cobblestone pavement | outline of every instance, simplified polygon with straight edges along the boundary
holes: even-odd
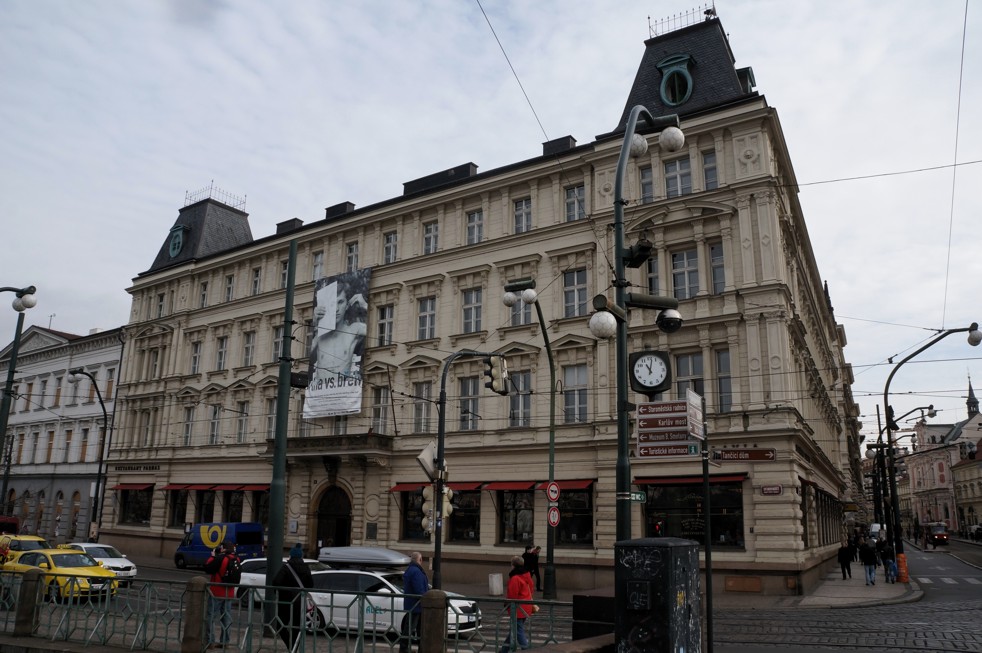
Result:
[[[714,653],[753,653],[757,651],[771,653],[777,650],[792,650],[796,653],[861,650],[867,653],[982,652],[982,598],[973,601],[953,603],[928,603],[922,602],[894,605],[836,609],[751,610],[715,610],[714,631]]]

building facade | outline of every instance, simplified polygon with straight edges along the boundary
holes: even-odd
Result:
[[[285,536],[306,546],[360,544],[432,551],[434,535],[424,527],[422,488],[428,481],[416,458],[444,428],[453,512],[444,522],[443,578],[451,580],[493,571],[528,542],[545,543],[549,505],[543,488],[552,447],[560,490],[555,558],[560,586],[582,588],[609,585],[613,578],[617,417],[614,342],[594,339],[588,328],[592,296],[610,292],[614,177],[628,112],[639,103],[656,115],[679,114],[687,141],[681,152],[660,152],[657,133],[644,133],[649,152],[629,164],[624,225],[629,243],[650,242],[652,255],[627,272],[634,290],[677,298],[685,324],[674,334],[658,330],[653,312],[629,313],[629,349],[662,351],[670,362],[674,383],[655,400],[683,399],[690,388],[705,397],[713,468],[710,476],[714,571],[727,591],[794,593],[821,575],[845,528],[842,503],[861,502],[858,425],[843,330],[837,323],[810,244],[777,112],[755,90],[750,68],[737,69],[720,21],[713,19],[649,40],[624,112],[613,130],[582,146],[569,136],[544,143],[541,156],[482,173],[473,162],[406,183],[402,195],[361,209],[346,201],[328,208],[323,221],[284,221],[273,235],[253,240],[246,213],[229,198],[204,197],[183,207],[151,266],[134,280],[121,391],[124,398],[109,467],[112,502],[106,501],[106,528],[131,550],[170,554],[188,522],[265,519],[268,503],[279,361],[284,339],[290,342],[293,373],[309,375],[309,385],[290,391]],[[633,536],[669,535],[702,541],[706,517],[699,455],[660,456],[636,446],[631,462],[632,487],[646,498],[632,506]],[[504,354],[510,371],[507,397],[484,390],[484,361],[464,351]],[[529,304],[502,305],[505,284],[517,279],[535,279],[546,334]],[[283,323],[291,273],[290,242],[296,242],[293,322]],[[333,309],[339,304],[364,307],[360,318]],[[556,384],[551,385],[545,335],[551,344]],[[555,399],[554,446],[550,447],[550,404]],[[356,293],[343,284],[357,273],[362,285]]]
[[[51,544],[88,539],[98,518],[97,484],[101,467],[108,449],[111,430],[107,430],[104,417],[112,424],[114,401],[123,348],[120,329],[80,336],[33,326],[24,331],[18,355],[3,469],[5,494],[4,513],[19,517],[22,532],[44,536]],[[95,378],[73,378],[69,370],[81,367]],[[5,373],[9,362],[9,347],[0,356],[0,372]]]

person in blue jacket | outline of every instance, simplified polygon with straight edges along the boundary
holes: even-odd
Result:
[[[418,642],[420,620],[422,608],[419,597],[429,590],[428,579],[422,565],[422,553],[413,551],[410,555],[410,563],[403,575],[403,593],[406,595],[403,600],[403,609],[407,612],[402,624],[402,636],[400,640],[400,653],[408,653],[411,642]]]

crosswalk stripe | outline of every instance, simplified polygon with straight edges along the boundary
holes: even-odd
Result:
[[[923,584],[931,584],[934,582],[930,579],[926,578],[918,578],[918,582],[922,583]]]
[[[976,578],[964,578],[965,582],[969,583],[970,584],[976,584],[974,585],[982,584],[982,580],[981,582],[980,579]]]
[[[949,578],[942,578],[941,581],[947,584],[957,584],[957,581],[953,579]]]

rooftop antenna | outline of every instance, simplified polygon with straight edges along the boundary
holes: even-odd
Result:
[[[50,314],[49,316],[49,320],[48,329],[50,330],[52,325],[52,321],[56,314]]]

